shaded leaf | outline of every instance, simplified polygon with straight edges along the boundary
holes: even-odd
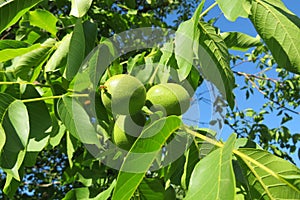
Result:
[[[18,181],[22,180],[20,179],[19,170],[22,164],[25,157],[26,152],[24,150],[17,152],[12,152],[5,150],[1,156],[0,165],[3,170],[8,174],[9,174],[15,179]],[[14,144],[9,144],[12,145]]]
[[[163,183],[161,180],[152,178],[153,179],[147,178],[145,178],[141,183],[138,188],[141,200],[151,200],[164,199],[164,195],[165,191]]]
[[[110,198],[111,196],[111,194],[116,184],[116,180],[114,180],[109,187],[110,188],[108,188],[100,193],[95,197],[94,198],[90,198],[90,200],[106,200]]]
[[[9,198],[13,199],[16,192],[20,184],[20,182],[15,179],[14,179],[12,175],[8,173],[6,176],[6,179],[5,184],[3,188],[3,193],[7,195]]]
[[[20,18],[24,14],[38,3],[42,1],[43,0],[25,0],[27,1],[21,0],[15,0],[13,1],[9,1],[0,5],[0,16],[4,16],[6,17],[1,17],[0,24],[0,34],[6,29],[17,22]]]
[[[2,123],[2,121],[8,109],[10,104],[15,101],[15,100],[16,99],[11,96],[5,93],[0,93],[0,119],[1,119],[0,123]]]
[[[29,44],[23,41],[12,40],[8,40],[9,39],[5,40],[0,40],[0,50],[9,49],[24,48],[28,47]]]
[[[194,142],[190,145],[190,146],[188,150],[186,151],[185,156],[186,160],[185,161],[184,168],[184,172],[181,178],[181,184],[184,189],[187,190],[189,185],[190,180],[192,172],[199,160],[199,150]]]
[[[27,147],[27,152],[39,152],[47,145],[49,137],[50,137],[49,132],[49,130],[52,124],[52,122],[46,103],[43,101],[36,101],[34,102],[29,102],[25,103],[28,112],[30,129],[29,135],[29,139]],[[22,96],[22,99],[26,99],[37,98],[41,97],[37,90],[36,90],[34,86],[30,85],[27,85],[25,90]]]
[[[68,56],[67,61],[67,65],[66,67],[64,76],[65,76],[67,80],[71,80],[75,76],[79,69],[84,59],[85,55],[85,38],[84,33],[83,26],[81,22],[81,19],[77,19],[70,43]]]
[[[29,13],[29,21],[32,26],[36,26],[47,31],[53,35],[54,36],[56,35],[57,31],[56,24],[58,20],[53,14],[46,10],[38,9],[35,10],[30,12]]]
[[[249,0],[231,0],[230,3],[226,0],[216,0],[220,8],[224,14],[227,19],[231,21],[235,21],[238,17],[242,17],[247,18],[250,13],[251,8],[251,4]]]
[[[94,48],[96,43],[97,33],[97,24],[89,21],[85,21],[83,24],[83,27],[85,39],[85,55],[86,55],[91,52]]]
[[[230,59],[227,47],[221,36],[217,34],[214,28],[207,23],[201,22],[199,27],[201,32],[200,37],[199,55],[200,59],[199,60],[201,68],[201,71],[206,79],[211,82],[217,87],[219,91],[226,99],[230,107],[233,108],[234,106],[234,98],[233,89],[235,85],[234,77],[229,64]]]
[[[278,65],[292,72],[300,74],[300,40],[298,39],[300,36],[300,19],[295,15],[289,11],[281,1],[273,0],[261,0],[257,1],[253,1],[251,10],[252,14],[250,18],[256,29],[259,34],[264,41],[266,43]]]
[[[191,176],[190,184],[185,199],[192,199],[190,200],[199,199],[218,199],[235,200],[235,181],[232,163],[232,151],[235,143],[236,135],[232,134],[228,140],[222,148],[215,150],[197,163]]]

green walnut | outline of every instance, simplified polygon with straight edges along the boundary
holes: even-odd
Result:
[[[145,115],[140,112],[136,113],[138,114],[132,115],[118,115],[114,125],[112,136],[112,141],[119,147],[125,150],[129,150],[135,141],[142,131],[146,121],[146,119]]]
[[[181,85],[174,83],[162,83],[164,84],[159,84],[152,87],[148,90],[146,99],[147,103],[146,103],[150,110],[155,111],[163,111],[167,116],[172,115],[181,115],[187,111],[190,105],[190,97],[187,91]]]
[[[114,114],[125,115],[134,114],[138,112],[145,104],[146,94],[146,90],[143,84],[136,78],[132,76],[123,74],[113,76],[106,81],[103,88],[101,92],[101,96],[103,104],[104,104],[105,108]]]

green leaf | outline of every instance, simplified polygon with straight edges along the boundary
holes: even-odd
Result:
[[[163,145],[167,140],[170,135],[181,126],[181,120],[176,116],[168,116],[170,117],[160,119],[156,121],[144,130],[136,141],[133,145],[126,157],[121,167],[120,171],[118,175],[116,186],[113,195],[113,200],[125,200],[129,199],[133,194],[142,180],[146,171],[149,169],[152,163],[157,156],[157,155],[161,154],[161,149]]]
[[[260,42],[260,38],[259,36],[255,37],[255,38],[246,34],[239,32],[223,32],[225,33],[221,33],[221,37],[222,37],[227,47],[234,50],[240,50],[245,51],[252,47],[259,46],[263,44]]]
[[[72,200],[76,199],[81,200],[85,200],[89,199],[89,197],[90,193],[88,188],[87,187],[85,188],[75,188],[69,191],[66,195],[62,200]]]
[[[186,160],[185,161],[184,168],[184,172],[181,178],[181,184],[184,189],[187,190],[189,185],[190,180],[192,172],[199,160],[199,150],[194,142],[190,145],[190,146],[188,150],[186,151],[185,156]]]
[[[71,10],[70,15],[72,15],[79,18],[85,15],[86,13],[89,9],[92,3],[92,0],[72,0],[71,3]]]
[[[29,118],[26,106],[19,100],[17,100],[10,104],[10,105],[8,108],[8,115],[9,119],[19,138],[23,146],[26,147],[27,143],[28,143],[29,133]]]
[[[4,147],[6,140],[6,136],[3,128],[1,124],[0,125],[0,155],[1,157],[1,152],[3,147]]]
[[[226,0],[216,0],[220,8],[224,14],[227,19],[231,21],[235,21],[238,17],[242,17],[247,18],[250,13],[251,8],[251,4],[249,0],[231,0],[230,3]]]
[[[10,104],[15,101],[15,100],[16,99],[11,96],[5,93],[0,93],[0,121],[1,119],[0,123],[4,122],[3,121],[4,116],[6,113],[8,109]]]
[[[20,184],[20,182],[15,179],[14,178],[11,174],[8,173],[6,176],[6,179],[5,184],[3,188],[3,193],[7,195],[9,198],[13,199]]]
[[[258,149],[248,149],[244,148],[238,151],[242,153],[237,155],[240,157],[239,162],[242,166],[244,175],[248,181],[248,188],[250,195],[252,199],[272,199],[285,200],[300,199],[300,188],[299,183],[296,182],[300,180],[300,170],[295,166],[287,161],[275,156],[268,152],[264,150]],[[295,177],[291,179],[288,178]]]
[[[275,0],[257,0],[252,2],[252,8],[251,10],[252,14],[250,18],[256,29],[259,34],[264,41],[266,43],[278,65],[292,72],[300,74],[300,40],[298,39],[300,35],[300,19],[295,15],[289,11],[281,1]]]
[[[7,48],[0,51],[0,62],[4,62],[10,60],[14,58],[22,55],[32,51],[41,47],[41,44],[35,44],[29,47],[23,48]]]
[[[75,150],[72,139],[71,137],[73,137],[68,133],[70,132],[67,132],[66,143],[67,153],[69,164],[72,169],[73,165],[73,160],[72,162],[73,155],[75,151]]]
[[[95,129],[90,120],[90,118],[84,109],[76,99],[66,96],[64,96],[59,100],[58,105],[58,112],[60,117],[62,121],[73,136],[78,139],[83,143],[88,144],[95,144],[99,146],[101,145],[97,136],[98,134]]]
[[[58,46],[56,50],[50,58],[47,63],[45,67],[45,72],[55,71],[58,67],[61,67],[61,65],[63,62],[66,57],[67,59],[67,57],[69,50],[70,43],[72,34],[68,34],[64,36],[64,37],[61,42],[56,43],[56,46]]]
[[[206,23],[203,22],[199,23],[200,33],[201,31],[200,38],[199,55],[200,59],[199,60],[201,68],[201,71],[206,79],[211,82],[217,87],[219,91],[226,99],[230,107],[233,108],[234,106],[234,98],[233,89],[235,85],[235,81],[234,78],[233,73],[230,68],[230,59],[227,47],[220,35],[218,35],[213,27]]]
[[[8,150],[17,152],[27,146],[29,135],[29,119],[27,109],[25,105],[19,100],[15,99],[9,95],[0,92],[0,123],[2,124],[1,128],[6,134],[6,144],[5,146]]]
[[[218,149],[214,151],[204,158],[197,163],[191,176],[190,184],[186,195],[185,200],[192,199],[190,200],[199,199],[206,199],[213,200],[218,199],[235,200],[235,181],[232,163],[232,151],[235,143],[236,135],[233,133],[223,147]]]
[[[29,45],[29,44],[23,41],[11,40],[0,40],[0,50],[9,49],[24,48],[28,47]]]
[[[13,152],[5,150],[1,156],[0,165],[3,170],[8,174],[9,174],[15,179],[18,181],[22,180],[20,179],[19,170],[22,164],[25,157],[26,152],[24,150],[17,152]],[[14,145],[12,144],[14,143],[10,144],[8,145]]]
[[[152,178],[145,178],[141,183],[138,188],[141,199],[142,200],[151,200],[164,199],[164,195],[165,191],[163,183],[161,180]]]
[[[30,71],[31,71],[33,67],[37,67],[41,64],[45,62],[47,57],[52,51],[53,45],[55,44],[55,40],[51,38],[49,38],[38,48],[23,55],[18,57],[13,60],[13,64],[11,67],[7,68],[8,71],[12,71],[16,73],[16,75],[20,77],[24,80],[29,80],[28,75]]]
[[[178,68],[179,66],[178,73],[179,81],[186,79],[186,78],[190,72],[193,65],[194,55],[194,50],[198,48],[198,43],[196,42],[199,36],[199,30],[197,27],[199,20],[199,16],[201,11],[202,11],[204,4],[205,1],[202,1],[195,12],[193,16],[190,20],[181,23],[176,32],[175,37],[175,55],[177,62]]]
[[[83,24],[83,27],[85,39],[85,55],[86,55],[91,52],[94,48],[96,43],[97,35],[97,24],[89,21],[85,21]]]
[[[38,9],[37,8],[36,10],[29,12],[29,19],[30,25],[35,26],[36,26],[49,32],[50,33],[54,36],[56,35],[57,31],[56,24],[58,20],[53,14],[46,10]]]
[[[36,101],[34,102],[29,102],[25,103],[28,112],[30,129],[28,146],[27,147],[27,152],[40,152],[47,144],[50,136],[48,132],[51,127],[52,123],[52,122],[46,103],[43,101]],[[30,85],[27,85],[25,90],[22,96],[22,99],[40,98],[41,97],[37,90],[36,90],[34,86]]]
[[[68,56],[67,63],[67,65],[64,76],[65,76],[67,80],[71,80],[75,76],[79,69],[84,59],[85,55],[85,38],[84,33],[83,26],[81,22],[81,19],[77,19],[73,33],[71,38]]]
[[[108,189],[105,190],[100,193],[95,197],[94,198],[90,198],[90,200],[108,200],[111,196],[111,194],[116,184],[116,180],[114,180],[111,184]]]
[[[17,22],[20,18],[22,16],[33,7],[38,3],[42,1],[43,0],[25,0],[27,1],[21,0],[16,0],[12,1],[9,1],[0,5],[0,14],[1,18],[0,23],[0,34],[6,29]]]
[[[63,137],[66,131],[66,129],[64,125],[62,124],[58,124],[58,123],[54,125],[57,130],[52,130],[51,135],[49,141],[49,143],[51,146],[53,148],[60,144],[61,140]]]

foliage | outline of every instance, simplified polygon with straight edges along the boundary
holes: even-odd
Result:
[[[300,61],[299,18],[286,8],[280,0],[243,0],[238,1],[218,0],[210,5],[205,2],[182,0],[175,1],[137,0],[114,1],[110,0],[71,0],[15,1],[0,1],[0,103],[0,198],[5,199],[183,199],[300,199],[300,171],[289,154],[298,151],[299,134],[291,133],[286,123],[300,114],[297,109],[300,103]],[[215,131],[199,126],[190,126],[185,124],[182,116],[164,116],[162,112],[153,112],[145,105],[141,111],[148,119],[141,133],[128,152],[116,147],[110,142],[116,117],[104,107],[100,94],[106,79],[118,74],[130,74],[140,80],[148,90],[154,85],[169,82],[180,84],[193,96],[196,89],[202,87],[204,78],[214,84],[221,94],[213,104],[219,114],[226,106],[227,110],[225,122],[234,132],[226,142],[217,139]],[[214,27],[215,18],[206,20],[205,15],[218,5],[225,17],[232,22],[239,17],[249,18],[256,29],[259,36],[255,38],[240,32],[222,32],[222,27]],[[235,77],[245,77],[245,84],[236,88],[244,91],[247,99],[253,96],[256,90],[268,100],[259,111],[252,108],[240,111],[234,100]],[[145,32],[143,36],[144,41],[133,40],[138,37],[137,32],[126,32],[121,39],[107,40],[112,36],[130,29],[150,27],[152,32],[166,34],[165,29],[156,31],[155,27],[169,28],[175,32],[152,47],[146,46],[153,38]],[[270,129],[263,121],[268,113],[276,113],[281,120],[281,126]],[[243,62],[250,62],[262,71],[256,75],[235,70]],[[121,55],[116,46],[125,51],[126,44],[131,42],[139,47]],[[173,23],[166,22],[165,18],[176,10],[178,17]],[[230,49],[248,51],[243,57],[230,54]],[[276,67],[277,79],[268,76],[265,72]],[[180,152],[174,158],[171,152]],[[210,124],[218,123],[212,120]]]

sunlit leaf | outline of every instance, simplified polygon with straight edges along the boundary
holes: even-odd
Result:
[[[224,14],[227,19],[231,21],[235,21],[238,17],[242,17],[247,18],[250,13],[251,8],[251,4],[250,1],[246,0],[231,0],[229,4],[228,0],[217,0],[217,2],[220,8]]]
[[[300,19],[295,15],[289,11],[281,1],[275,0],[256,0],[258,1],[253,1],[252,5],[251,14],[250,18],[256,29],[259,34],[264,41],[267,45],[279,66],[285,68],[289,71],[300,74],[300,39],[299,41],[300,33]]]
[[[41,44],[35,44],[29,47],[23,48],[8,48],[1,50],[0,51],[0,62],[4,62],[12,59],[18,56],[20,56],[27,53],[32,51],[41,47]]]
[[[226,99],[230,107],[233,108],[234,106],[234,96],[232,91],[235,86],[235,82],[234,77],[229,64],[230,59],[227,47],[220,35],[218,35],[213,27],[206,23],[202,22],[203,23],[199,23],[200,31],[201,32],[200,37],[200,41],[199,52],[201,71],[206,79],[211,82],[217,87],[219,91]]]
[[[69,47],[72,34],[68,34],[61,40],[63,41],[58,42],[57,45],[58,46],[56,50],[50,58],[48,62],[46,63],[45,70],[47,72],[54,71],[59,67],[61,67],[61,65],[64,59],[66,59],[69,51]]]
[[[17,22],[20,18],[24,14],[38,3],[42,1],[43,0],[25,0],[27,1],[21,0],[15,0],[13,1],[9,1],[0,5],[0,14],[1,18],[0,23],[0,34],[6,29]]]
[[[285,200],[300,199],[300,186],[299,182],[300,178],[300,170],[295,166],[287,161],[275,156],[270,153],[260,149],[243,149],[238,150],[243,154],[239,154],[240,162],[243,168],[243,173],[246,178],[248,182],[248,190],[250,196],[254,199],[272,199]]]
[[[72,157],[73,159],[73,155],[75,151],[75,149],[73,143],[73,141],[71,137],[72,137],[69,133],[68,131],[67,133],[66,142],[67,154],[70,167],[72,168],[73,164]]]
[[[19,100],[17,100],[10,104],[10,105],[8,108],[8,116],[11,123],[24,147],[27,145],[29,136],[29,119],[27,109],[25,105]]]
[[[223,147],[215,150],[197,163],[192,174],[187,194],[186,195],[185,200],[204,199],[218,199],[235,200],[235,181],[232,163],[232,152],[236,137],[233,133]]]
[[[76,99],[67,96],[63,96],[58,103],[58,112],[60,116],[62,121],[73,136],[78,139],[83,143],[90,144],[95,144],[100,145],[99,140],[97,136],[98,134],[95,129],[91,122],[90,118],[84,109]]]
[[[161,148],[171,134],[181,126],[181,121],[179,117],[174,116],[170,116],[156,121],[143,131],[130,150],[125,159],[118,175],[117,182],[113,195],[113,200],[130,199],[142,180],[146,172],[150,167],[157,155],[161,153]]]
[[[32,26],[36,26],[47,31],[53,35],[54,36],[56,35],[57,31],[56,24],[58,20],[53,14],[48,11],[40,9],[36,9],[36,10],[29,12],[29,21]]]
[[[86,13],[89,9],[92,3],[92,0],[72,0],[71,3],[72,7],[71,5],[71,10],[70,15],[72,15],[79,18],[85,15]]]
[[[73,199],[84,200],[82,199],[88,200],[89,198],[90,193],[88,188],[87,187],[85,188],[75,188],[69,191],[62,200],[75,200]]]
[[[1,157],[1,152],[3,147],[5,144],[6,140],[6,136],[3,128],[1,124],[0,125],[0,155]]]
[[[199,16],[201,11],[202,11],[204,4],[205,1],[202,1],[195,12],[193,16],[190,20],[181,23],[176,32],[175,39],[175,55],[177,62],[178,68],[178,76],[180,81],[184,80],[188,75],[190,72],[193,65],[194,55],[194,50],[198,48],[199,29],[197,27],[199,20]]]
[[[6,70],[11,71],[13,71],[18,76],[25,80],[28,80],[28,74],[32,69],[33,67],[37,67],[42,63],[46,61],[47,60],[45,60],[52,51],[53,45],[55,44],[55,40],[51,38],[49,38],[38,48],[27,53],[14,59],[13,61],[13,65]]]
[[[227,47],[234,50],[240,50],[245,51],[252,47],[263,45],[262,44],[259,36],[255,37],[255,38],[249,35],[239,32],[223,32],[225,33],[221,33],[221,37],[222,37]]]

